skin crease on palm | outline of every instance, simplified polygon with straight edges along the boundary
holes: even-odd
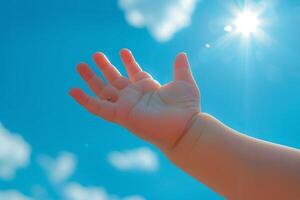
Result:
[[[141,138],[150,142],[163,149],[172,149],[187,131],[193,120],[193,117],[200,113],[200,104],[199,100],[200,96],[199,90],[192,75],[187,57],[185,53],[181,53],[176,57],[174,65],[174,80],[162,86],[146,72],[142,70],[135,60],[131,52],[127,49],[122,49],[120,55],[127,72],[129,78],[122,76],[118,70],[112,65],[103,53],[94,53],[94,59],[97,65],[109,83],[106,84],[94,73],[88,65],[84,63],[80,63],[77,68],[79,73],[97,97],[95,98],[88,95],[80,89],[76,88],[70,91],[70,95],[90,112],[106,120],[122,125]]]

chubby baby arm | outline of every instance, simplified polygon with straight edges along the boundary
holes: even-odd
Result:
[[[239,133],[229,128],[211,116],[200,111],[200,93],[192,75],[186,54],[181,53],[176,57],[174,65],[174,79],[167,84],[162,86],[147,73],[141,69],[129,50],[123,49],[120,54],[129,78],[124,77],[109,61],[103,53],[96,53],[93,58],[109,84],[104,83],[90,68],[87,64],[82,63],[78,65],[78,72],[95,94],[96,98],[90,96],[80,89],[72,89],[69,94],[80,104],[90,112],[109,121],[120,124],[142,139],[146,140],[160,148],[170,160],[182,169],[223,196],[230,199],[295,199],[300,196],[300,154],[298,150],[258,140]]]

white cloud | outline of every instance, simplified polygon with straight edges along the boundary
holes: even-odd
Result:
[[[108,158],[109,163],[117,169],[123,171],[131,170],[152,171],[156,171],[158,168],[159,164],[157,156],[152,150],[146,147],[120,152],[116,151],[109,153]]]
[[[48,176],[53,183],[61,183],[70,177],[73,173],[76,167],[77,159],[75,155],[71,153],[67,152],[61,152],[56,159],[50,157],[45,155],[40,155],[37,160],[40,165],[44,168],[47,173]]]
[[[32,200],[32,199],[24,195],[16,190],[7,190],[5,191],[0,191],[0,200]]]
[[[196,6],[197,0],[119,0],[119,7],[125,12],[125,16],[128,23],[133,26],[139,28],[146,27],[150,33],[157,41],[162,42],[170,40],[174,35],[178,31],[187,26],[191,23],[191,16]]]
[[[73,183],[69,183],[64,189],[63,195],[65,200],[145,200],[142,196],[138,195],[134,195],[122,198],[118,197],[117,195],[109,194],[107,192],[104,188],[100,187],[92,186],[84,186],[78,183],[74,182]]]
[[[68,200],[106,200],[109,198],[108,195],[104,189],[100,187],[87,187],[83,186],[78,183],[71,183],[67,185],[64,190],[64,197]]]
[[[0,123],[0,178],[4,179],[5,180],[10,180],[15,177],[16,170],[20,168],[23,168],[27,166],[30,160],[31,148],[29,144],[19,135],[17,134],[13,134],[8,130]]]

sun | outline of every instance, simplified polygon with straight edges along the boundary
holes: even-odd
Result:
[[[260,19],[259,21],[258,16],[256,13],[249,11],[246,10],[238,14],[235,20],[235,29],[237,32],[242,34],[243,36],[248,37],[256,32],[258,27],[260,24]]]

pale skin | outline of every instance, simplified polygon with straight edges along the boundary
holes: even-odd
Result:
[[[83,63],[79,64],[77,70],[83,79],[97,97],[91,97],[80,89],[76,88],[70,91],[70,95],[80,104],[90,112],[106,120],[123,126],[139,137],[155,145],[177,166],[227,199],[300,199],[300,150],[278,145],[246,136],[226,126],[208,114],[201,112],[200,103],[200,93],[191,71],[186,53],[179,53],[175,60],[173,80],[167,84],[162,86],[140,67],[129,50],[123,49],[120,54],[129,78],[124,77],[109,61],[102,52],[94,54],[94,60],[106,79],[108,83],[104,83],[91,69],[88,65]]]

